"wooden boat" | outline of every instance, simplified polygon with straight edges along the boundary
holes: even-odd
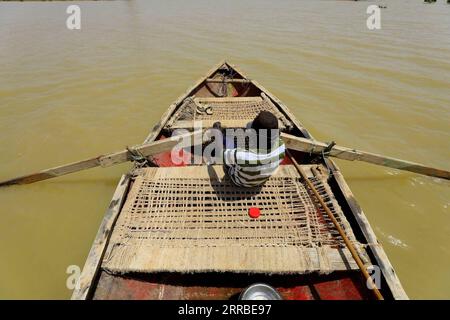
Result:
[[[246,190],[232,186],[220,166],[209,166],[185,150],[184,155],[196,160],[186,165],[174,163],[168,151],[145,160],[137,156],[133,170],[122,176],[95,239],[82,272],[78,288],[74,290],[72,299],[236,299],[244,288],[256,282],[266,283],[276,288],[284,299],[374,299],[372,292],[332,224],[305,191],[291,161],[287,158],[263,187],[257,190]],[[223,127],[242,128],[262,110],[270,110],[278,117],[283,131],[293,135],[312,139],[311,135],[281,101],[255,81],[248,78],[236,67],[222,61],[172,104],[144,141],[147,143],[166,138],[178,128],[192,130],[200,120],[205,128],[220,120]],[[335,163],[326,157],[292,151],[293,156],[308,173],[309,178],[315,183],[367,266],[374,265],[374,278],[384,299],[404,299],[408,298],[394,270],[363,212]],[[262,215],[259,219],[248,218],[247,209],[251,206],[260,207]]]

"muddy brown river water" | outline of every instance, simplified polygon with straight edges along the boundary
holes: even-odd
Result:
[[[443,0],[428,5],[419,0],[365,1],[215,1],[197,0],[193,1],[132,1],[78,2],[81,9],[81,30],[67,30],[67,4],[62,2],[0,3],[0,180],[56,165],[112,151],[141,142],[172,101],[216,63],[226,58],[278,96],[316,137],[326,141],[335,140],[340,144],[449,169],[450,143],[450,8]],[[82,266],[118,180],[128,165],[106,169],[95,169],[37,184],[0,190],[0,298],[70,298],[71,291],[66,286],[68,265]],[[349,184],[363,208],[411,298],[450,298],[450,186],[447,182],[370,165],[338,161]],[[367,6],[375,3],[387,5],[381,12],[381,30],[371,30],[366,28]]]

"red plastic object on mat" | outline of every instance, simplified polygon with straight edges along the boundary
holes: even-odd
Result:
[[[260,215],[260,209],[255,207],[251,207],[249,210],[249,215],[250,217],[255,219],[259,217]]]

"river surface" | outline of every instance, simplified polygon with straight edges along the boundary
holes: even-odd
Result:
[[[68,3],[61,2],[0,3],[0,180],[119,149],[141,142],[171,103],[209,69],[223,59],[227,59],[270,90],[285,103],[316,138],[327,141],[334,140],[343,145],[450,169],[450,6],[442,0],[435,4],[423,4],[421,0],[372,2],[334,1],[171,1],[133,1],[77,2],[81,9],[81,30],[67,30],[66,25]],[[32,185],[0,189],[0,298],[70,298],[71,292],[66,286],[68,265],[83,265],[102,218],[120,176],[130,166],[126,164],[106,169],[95,169]],[[450,298],[450,186],[447,182],[370,165],[337,161],[384,247],[410,298]],[[381,30],[367,30],[367,6],[375,3],[388,5],[381,12]]]

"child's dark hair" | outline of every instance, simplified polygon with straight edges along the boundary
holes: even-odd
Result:
[[[278,130],[279,128],[278,124],[278,120],[275,115],[268,111],[261,111],[252,123],[251,127],[256,130],[258,137],[258,146],[260,147],[265,146],[270,148],[272,140],[272,130]],[[263,143],[261,139],[267,139],[265,144],[261,144]]]
[[[271,112],[267,111],[261,111],[255,119],[252,124],[252,128],[257,130],[260,129],[278,129],[278,119]]]

